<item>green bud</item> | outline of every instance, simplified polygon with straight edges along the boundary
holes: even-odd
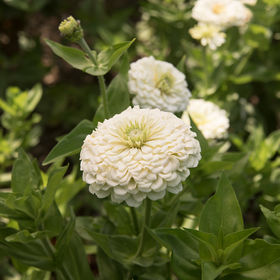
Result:
[[[84,36],[82,26],[81,28],[80,21],[71,16],[69,16],[69,17],[61,22],[59,26],[59,30],[62,36],[66,38],[68,40],[72,42],[76,42],[80,41],[83,37]]]

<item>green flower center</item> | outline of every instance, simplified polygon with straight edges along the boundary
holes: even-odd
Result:
[[[147,131],[145,128],[138,124],[130,124],[124,131],[124,140],[125,140],[127,145],[131,148],[140,148],[143,146],[147,139]]]
[[[169,95],[171,92],[174,82],[174,77],[169,73],[164,73],[156,83],[156,86],[161,92],[163,94]]]

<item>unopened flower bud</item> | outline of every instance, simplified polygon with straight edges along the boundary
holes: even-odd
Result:
[[[76,42],[80,41],[83,37],[83,30],[80,24],[80,21],[75,19],[73,16],[69,16],[69,17],[61,22],[59,26],[59,30],[62,36],[66,38],[68,40],[72,42]]]

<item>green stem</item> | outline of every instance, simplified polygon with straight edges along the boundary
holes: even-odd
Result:
[[[133,222],[134,227],[136,234],[139,234],[139,226],[137,217],[136,212],[134,207],[130,207],[130,210]]]
[[[110,116],[108,104],[108,100],[107,95],[105,82],[104,77],[103,75],[99,76],[98,75],[98,80],[103,102],[104,112],[105,118],[107,118],[107,120]],[[88,56],[95,66],[98,67],[98,63],[96,57],[92,52],[84,38],[82,38],[78,43],[82,49],[86,52]]]
[[[145,203],[145,213],[141,229],[140,237],[140,241],[138,249],[136,253],[136,257],[140,256],[142,254],[144,247],[145,229],[145,227],[149,227],[150,222],[151,210],[152,206],[152,202],[150,199],[146,198]]]
[[[95,56],[95,54],[94,56],[90,48],[84,38],[82,38],[78,43],[82,49],[86,52],[91,60],[95,65],[96,66],[98,66],[97,60]]]
[[[101,91],[103,103],[105,118],[107,118],[107,120],[110,116],[108,104],[107,94],[106,91],[106,87],[105,83],[104,76],[98,76],[98,80],[100,89]]]

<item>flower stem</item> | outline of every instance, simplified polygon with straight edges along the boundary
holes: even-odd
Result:
[[[131,214],[134,227],[136,234],[139,234],[139,226],[137,217],[136,212],[134,207],[130,207],[130,210]]]
[[[136,253],[136,257],[140,256],[142,254],[144,247],[145,229],[145,227],[149,227],[150,222],[151,210],[152,206],[152,202],[150,199],[146,198],[145,203],[145,212],[143,221],[140,234],[140,241],[139,246]]]
[[[105,118],[107,118],[107,120],[110,116],[108,104],[107,94],[106,91],[106,87],[105,83],[104,76],[98,76],[98,80],[100,89],[102,96],[104,110]]]
[[[98,77],[99,87],[101,92],[105,118],[107,118],[107,120],[110,116],[108,104],[108,100],[107,95],[105,82],[103,74],[99,76],[96,77]],[[98,67],[98,63],[96,57],[92,52],[84,38],[83,38],[78,42],[80,46],[87,54],[90,59],[96,67]]]

